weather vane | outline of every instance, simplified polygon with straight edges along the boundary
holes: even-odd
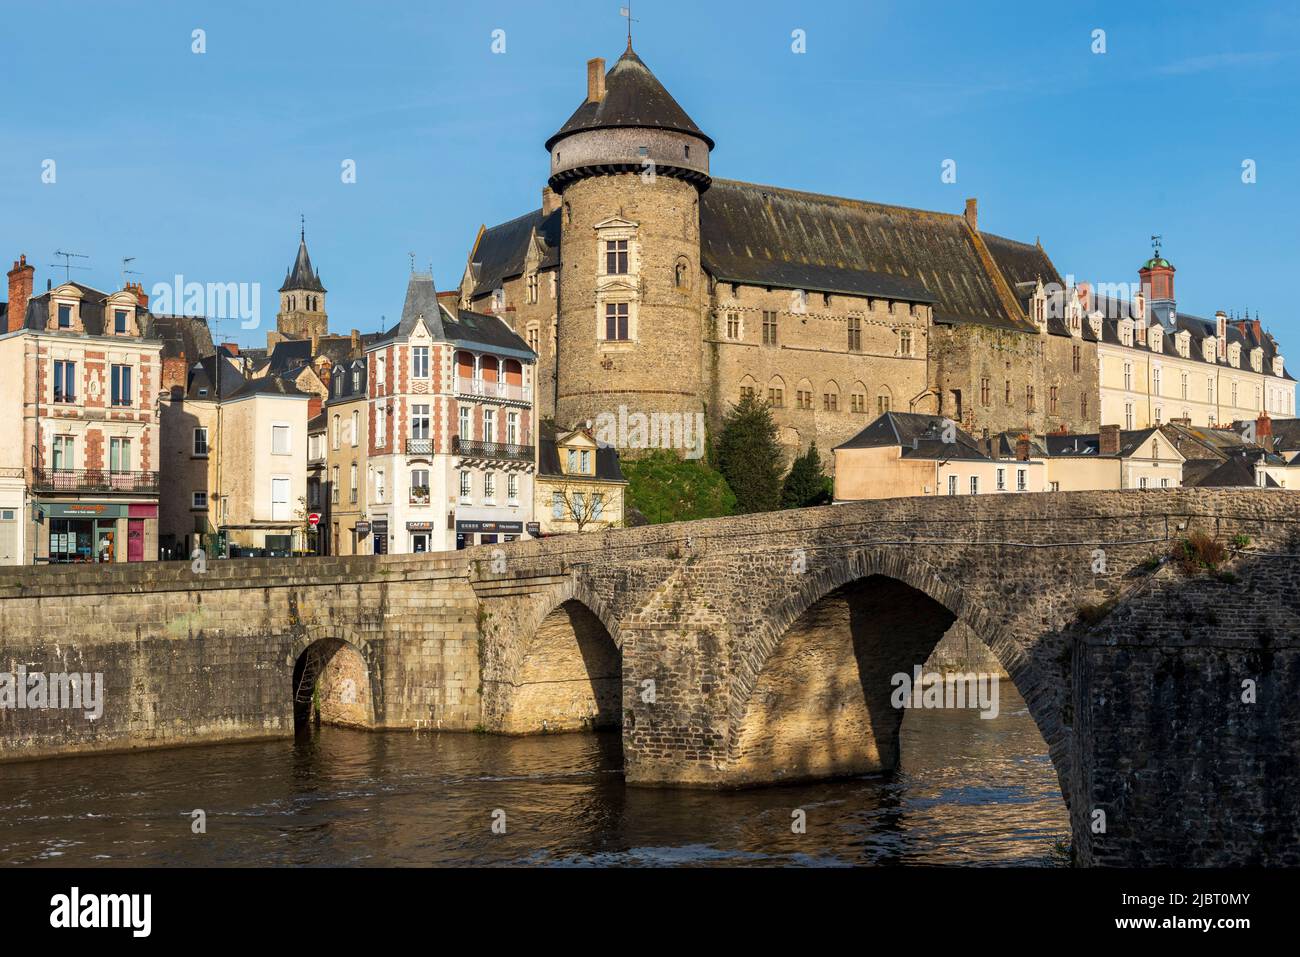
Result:
[[[1158,260],[1160,257],[1160,245],[1163,237],[1159,234],[1151,236],[1154,252],[1154,257]]]
[[[626,18],[628,22],[627,31],[628,44],[627,48],[630,52],[632,49],[632,24],[634,20],[631,13],[631,2],[629,1],[628,5],[620,8],[620,15]]]

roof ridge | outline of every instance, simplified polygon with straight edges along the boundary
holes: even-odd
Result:
[[[870,200],[839,196],[759,183],[721,178],[713,178],[713,186],[727,185],[756,188],[761,190],[801,196],[843,204],[859,206],[871,206],[936,217],[964,221],[962,214],[931,210]]]

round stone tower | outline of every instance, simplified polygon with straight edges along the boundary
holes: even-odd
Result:
[[[709,155],[714,142],[695,125],[629,45],[627,50],[606,74],[602,58],[588,62],[586,100],[546,145],[550,153],[550,187],[560,195],[561,238],[557,346],[556,421],[563,426],[631,421],[634,428],[596,436],[625,448],[639,448],[635,415],[696,413],[704,410],[706,393],[704,364],[705,302],[700,261],[700,195],[709,185]]]

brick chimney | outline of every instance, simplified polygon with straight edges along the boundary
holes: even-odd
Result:
[[[353,328],[350,333],[350,341],[351,349],[355,351],[360,349],[361,341],[359,330]]]
[[[1116,425],[1101,425],[1099,432],[1099,455],[1118,455],[1120,450],[1120,427]]]
[[[548,186],[543,186],[542,191],[542,216],[547,215],[560,207],[561,203],[560,195],[556,193]]]
[[[1030,440],[1027,434],[1023,433],[1019,435],[1016,444],[1016,459],[1019,461],[1028,461],[1030,457]]]
[[[143,289],[142,285],[137,282],[128,282],[125,286],[125,291],[135,294],[138,304],[143,308],[147,309],[149,305],[149,296]]]
[[[605,58],[597,57],[587,61],[587,102],[593,103],[602,101],[605,96]]]
[[[34,267],[26,263],[25,254],[21,254],[19,260],[14,262],[13,269],[8,272],[8,307],[6,332],[11,332],[23,327],[33,286],[34,276]]]
[[[232,355],[237,356],[239,355],[239,345],[234,342],[226,342],[221,344],[221,348],[229,351]]]
[[[977,198],[967,198],[965,202],[965,208],[964,217],[972,230],[977,232],[978,228],[977,221],[978,217],[977,202]]]
[[[1255,439],[1257,444],[1269,452],[1273,451],[1274,446],[1271,420],[1267,413],[1262,411],[1255,421]]]
[[[1215,313],[1215,319],[1217,351],[1217,360],[1222,362],[1226,357],[1226,346],[1227,316],[1225,311],[1220,310]]]

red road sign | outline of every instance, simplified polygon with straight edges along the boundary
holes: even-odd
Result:
[[[314,527],[318,525],[321,517],[319,513],[309,513],[308,518],[309,524]]]

